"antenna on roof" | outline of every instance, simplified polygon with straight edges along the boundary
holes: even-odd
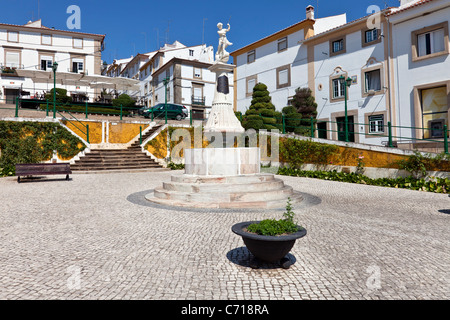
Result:
[[[168,27],[166,33],[166,42],[168,45],[170,38],[170,26],[171,20],[169,20],[168,23]]]
[[[204,41],[205,35],[205,21],[208,20],[207,18],[203,18],[203,25],[202,40],[202,44],[205,44],[205,39]]]
[[[40,0],[38,0],[38,21],[40,18]]]

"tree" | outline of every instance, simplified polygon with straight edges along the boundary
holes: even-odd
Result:
[[[304,119],[309,119],[312,117],[316,120],[317,114],[317,104],[310,88],[298,88],[293,98],[292,107],[296,108],[297,112],[301,114]]]
[[[276,125],[281,123],[281,115],[279,112],[276,112],[275,106],[272,104],[270,94],[268,90],[266,85],[262,83],[258,83],[254,88],[252,98],[251,105],[248,111],[246,112],[243,123],[243,126],[246,130],[251,129],[259,130],[262,129],[270,130],[275,129],[279,129],[279,125]],[[280,118],[280,120],[277,120],[277,117]]]
[[[136,103],[136,101],[126,94],[121,94],[117,99],[113,99],[112,102],[113,106],[118,107],[122,106],[123,107],[134,107]]]
[[[60,88],[56,88],[56,102],[59,104],[68,104],[72,103],[72,97],[67,95],[67,90],[65,89]],[[51,88],[50,93],[45,94],[45,98],[46,100],[53,101],[54,97],[53,95],[54,89],[52,89]]]
[[[309,136],[311,133],[311,118],[316,119],[317,117],[317,104],[310,88],[298,88],[293,98],[292,106],[289,106],[283,109],[283,114],[285,115],[286,131],[289,132],[293,132],[300,135],[305,135]]]

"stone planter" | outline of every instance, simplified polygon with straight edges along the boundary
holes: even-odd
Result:
[[[242,237],[247,249],[252,253],[255,258],[251,263],[251,268],[258,268],[260,264],[260,261],[271,263],[279,263],[283,268],[288,269],[292,264],[289,258],[286,257],[291,250],[298,239],[305,237],[307,233],[306,229],[300,227],[299,231],[295,233],[283,236],[264,236],[258,235],[245,231],[250,224],[259,223],[258,221],[254,222],[245,222],[237,224],[232,227],[232,231],[236,234]]]

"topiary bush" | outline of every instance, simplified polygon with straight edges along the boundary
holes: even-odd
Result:
[[[242,125],[246,130],[251,129],[259,130],[263,129],[270,130],[275,129],[279,128],[275,125],[279,122],[275,116],[275,106],[272,104],[270,94],[268,90],[266,85],[262,83],[258,83],[254,88],[252,98],[251,105],[249,109],[246,113]]]

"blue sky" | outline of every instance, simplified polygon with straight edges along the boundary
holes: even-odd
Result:
[[[369,6],[376,5],[382,9],[388,6],[399,6],[399,0],[370,0],[348,1],[322,0],[291,0],[275,1],[271,0],[249,1],[230,0],[226,1],[197,0],[187,1],[174,0],[168,1],[142,1],[132,0],[124,1],[112,0],[108,1],[98,0],[0,0],[2,7],[0,14],[0,23],[24,24],[30,20],[41,18],[44,26],[67,30],[66,22],[70,15],[65,12],[70,5],[78,5],[81,10],[81,32],[106,34],[106,48],[103,54],[103,59],[110,63],[115,58],[126,58],[137,53],[144,53],[158,49],[158,42],[162,46],[167,38],[169,44],[177,40],[188,46],[201,44],[203,39],[206,44],[217,48],[217,22],[223,22],[225,26],[229,20],[232,30],[227,36],[234,46],[229,47],[230,53],[244,46],[305,19],[305,8],[310,4],[316,7],[316,18],[346,13],[349,21],[365,16]]]

